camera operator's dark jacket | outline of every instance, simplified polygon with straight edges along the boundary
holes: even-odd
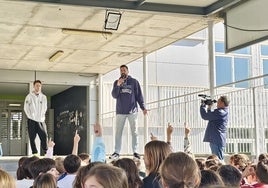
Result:
[[[226,137],[228,118],[228,108],[218,108],[213,111],[209,110],[206,110],[206,106],[202,104],[200,107],[200,112],[202,119],[207,120],[209,121],[207,126],[203,142],[209,142],[215,144],[219,146],[225,147],[226,143]]]
[[[112,96],[116,99],[116,114],[130,114],[134,113],[138,111],[137,102],[142,110],[144,110],[145,109],[143,96],[141,90],[139,82],[135,79],[130,76],[129,75],[122,85],[118,86],[117,85],[117,79],[114,83],[113,85]]]

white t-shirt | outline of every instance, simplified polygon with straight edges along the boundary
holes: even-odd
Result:
[[[20,180],[17,180],[16,183],[16,188],[28,188],[32,186],[33,186],[33,184],[34,180],[32,179],[24,179]]]
[[[57,182],[58,188],[73,188],[73,183],[75,179],[76,175],[77,174],[69,174],[67,175],[62,179]]]

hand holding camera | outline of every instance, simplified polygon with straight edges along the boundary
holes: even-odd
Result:
[[[207,95],[203,94],[199,94],[198,97],[203,98],[201,100],[201,104],[204,104],[210,106],[214,103],[217,103],[217,100],[213,99],[211,99],[211,97]]]

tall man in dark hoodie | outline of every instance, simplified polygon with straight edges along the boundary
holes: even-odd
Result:
[[[121,148],[122,140],[122,134],[126,119],[128,119],[130,126],[132,134],[132,147],[133,151],[134,159],[140,159],[138,152],[137,154],[138,138],[137,123],[138,109],[137,102],[145,115],[147,114],[147,109],[145,108],[144,101],[139,82],[135,79],[128,75],[129,71],[127,65],[121,65],[120,68],[121,77],[115,81],[113,86],[112,95],[116,100],[116,124],[115,147],[115,151],[109,158],[114,160],[119,158]]]

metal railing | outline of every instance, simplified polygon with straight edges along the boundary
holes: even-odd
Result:
[[[192,144],[192,152],[198,154],[209,154],[210,150],[208,144],[203,142],[203,137],[207,122],[201,119],[199,112],[200,100],[197,95],[203,93],[208,94],[209,90],[205,88],[179,87],[170,86],[149,86],[149,92],[148,101],[154,101],[147,104],[147,108],[150,110],[148,116],[148,133],[152,133],[161,140],[166,140],[166,129],[168,122],[174,126],[174,130],[172,140],[172,145],[175,151],[183,151],[184,122],[187,122],[192,131],[191,132],[190,140]],[[216,98],[222,95],[227,95],[231,101],[229,109],[230,116],[228,126],[227,142],[226,153],[245,153],[253,155],[257,155],[261,152],[268,152],[268,92],[264,85],[247,88],[245,89],[241,88],[227,87],[235,84],[239,82],[235,82],[230,84],[215,88]],[[110,92],[112,88],[112,83],[105,83],[103,91],[104,95],[103,102],[105,105],[104,112],[101,117],[104,132],[103,132],[107,153],[112,153],[114,148],[115,122],[115,100],[111,100]],[[122,154],[131,154],[131,136],[130,129],[127,122],[123,134]],[[143,114],[139,113],[138,119],[139,125],[139,152],[143,153],[144,144],[143,123]],[[257,77],[240,81],[241,82],[255,82],[267,75],[261,77]]]

